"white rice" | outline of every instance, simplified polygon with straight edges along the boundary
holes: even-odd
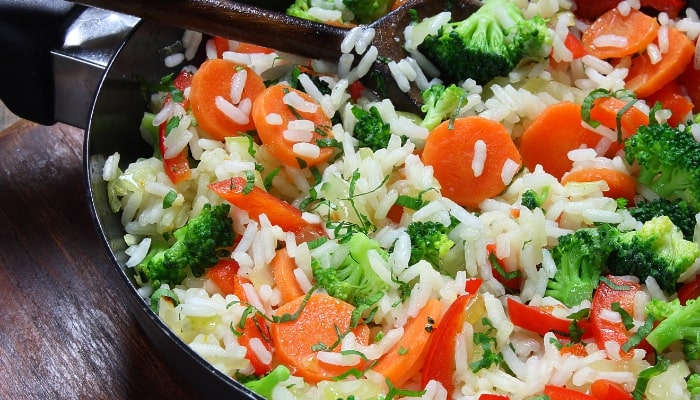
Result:
[[[501,178],[503,183],[507,185],[510,184],[516,174],[520,168],[520,164],[511,159],[507,159],[503,166],[501,173]]]
[[[360,35],[356,39],[354,47],[356,54],[364,54],[374,38],[375,34],[374,28],[367,27],[363,27]]]
[[[231,82],[231,87],[230,96],[232,104],[239,104],[241,101],[243,91],[247,78],[247,70],[241,69],[232,75]]]
[[[300,112],[313,113],[318,109],[318,105],[316,103],[308,101],[302,98],[296,91],[291,91],[283,96],[283,103],[292,107]]]
[[[342,18],[342,12],[337,10],[331,10],[320,7],[313,6],[308,9],[309,13],[312,17],[322,21],[340,21]]]
[[[166,67],[171,68],[175,67],[179,65],[185,61],[185,55],[182,53],[175,53],[170,55],[169,55],[164,58],[164,63]]]
[[[487,148],[486,143],[482,140],[477,140],[474,145],[474,155],[471,166],[473,173],[475,177],[480,177],[483,171],[487,156]]]
[[[193,60],[199,47],[203,37],[202,33],[190,30],[185,30],[182,39],[182,43],[185,49],[184,58],[189,61]]]
[[[669,50],[669,46],[668,27],[664,25],[662,25],[659,29],[657,35],[657,39],[660,52],[663,54],[667,53]]]
[[[299,130],[308,131],[310,132],[314,130],[315,126],[314,122],[309,120],[299,119],[297,120],[293,120],[288,123],[288,129],[295,130]]]
[[[215,96],[215,106],[230,119],[238,124],[244,125],[250,122],[249,115],[226,99],[221,96]]]
[[[622,48],[627,46],[628,42],[627,37],[610,34],[602,35],[596,37],[592,42],[594,46],[599,47],[611,47]]]
[[[399,88],[404,92],[408,92],[410,89],[410,84],[409,80],[404,72],[398,65],[395,61],[391,61],[387,64],[390,70],[390,71],[393,78],[396,82]]]
[[[265,116],[265,118],[266,122],[271,125],[282,125],[283,121],[281,115],[276,113],[270,113]]]
[[[309,142],[313,137],[313,132],[308,130],[296,129],[284,129],[283,132],[283,138],[287,141],[295,143],[304,142]]]
[[[301,157],[305,157],[313,159],[319,157],[320,153],[320,149],[317,145],[309,143],[304,142],[300,142],[293,145],[293,153]]]

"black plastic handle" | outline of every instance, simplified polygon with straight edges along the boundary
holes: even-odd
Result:
[[[2,79],[0,86],[0,98],[11,111],[20,117],[32,120],[45,125],[56,123],[54,115],[54,86],[50,51],[62,38],[62,31],[73,13],[79,13],[85,7],[71,2],[59,0],[0,0],[0,64],[0,75]]]

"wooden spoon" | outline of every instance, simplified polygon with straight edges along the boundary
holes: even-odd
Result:
[[[78,0],[80,3],[116,11],[165,24],[264,46],[288,53],[337,62],[341,54],[340,46],[350,29],[311,21],[289,16],[283,13],[229,0]],[[369,25],[376,32],[372,43],[379,51],[379,58],[398,61],[408,56],[403,47],[403,30],[412,20],[411,9],[416,10],[419,18],[429,17],[443,11],[451,11],[454,19],[464,19],[479,8],[480,2],[476,0],[409,0],[402,6]],[[375,61],[371,72],[362,81],[381,96],[390,98],[399,110],[418,112],[422,103],[420,91],[414,84],[407,94],[397,86],[385,62]],[[386,89],[378,90],[381,81],[386,82]]]

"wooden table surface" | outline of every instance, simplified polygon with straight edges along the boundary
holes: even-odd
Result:
[[[159,357],[115,288],[121,284],[99,240],[89,212],[82,168],[83,131],[66,125],[42,126],[8,115],[3,108],[0,112],[0,241],[0,302],[2,309],[0,320],[0,399],[199,399],[196,391],[186,385]]]

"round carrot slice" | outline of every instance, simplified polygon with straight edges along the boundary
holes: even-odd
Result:
[[[312,167],[327,161],[332,154],[333,148],[325,146],[319,146],[319,139],[331,139],[331,120],[325,114],[316,101],[307,94],[288,85],[280,83],[268,87],[256,100],[253,105],[252,117],[259,136],[263,144],[282,164],[293,167]]]
[[[261,77],[251,69],[223,59],[211,59],[204,62],[193,76],[189,96],[193,114],[199,127],[215,139],[222,140],[226,137],[238,135],[254,130],[255,126],[250,115],[252,103],[259,94],[265,90],[265,86]],[[240,96],[234,86],[243,84]],[[236,95],[236,99],[232,98],[232,92]]]
[[[583,32],[582,42],[586,52],[601,59],[624,57],[642,51],[656,38],[659,27],[658,22],[653,18],[636,9],[631,9],[628,15],[622,15],[617,8],[613,8],[596,19],[590,27]]]
[[[496,196],[505,190],[508,182],[504,182],[503,172],[507,161],[521,166],[521,157],[509,133],[501,123],[477,116],[471,116],[445,121],[431,131],[426,141],[422,155],[423,162],[433,167],[435,177],[441,185],[443,195],[468,208],[476,208],[483,200]]]
[[[532,171],[539,163],[546,172],[556,177],[560,178],[571,169],[573,163],[568,157],[568,152],[582,147],[595,148],[601,139],[600,135],[582,126],[581,105],[569,102],[562,102],[548,106],[523,132],[520,139],[520,152],[523,159],[523,164]]]
[[[634,204],[634,200],[636,193],[636,181],[634,177],[623,172],[616,170],[602,167],[598,168],[593,167],[591,168],[578,169],[565,174],[561,180],[561,184],[565,185],[569,182],[586,182],[605,181],[608,185],[609,189],[603,193],[607,196],[614,199],[621,198],[625,198],[630,205]]]
[[[307,381],[313,383],[323,380],[330,379],[358,366],[343,366],[326,363],[318,359],[318,351],[340,352],[340,345],[332,346],[339,340],[338,333],[343,334],[349,330],[354,307],[343,301],[322,293],[314,293],[308,297],[308,301],[304,304],[305,296],[300,297],[279,307],[274,314],[278,317],[289,315],[289,321],[271,323],[270,332],[275,351],[275,355],[281,362],[289,367],[294,375],[303,377]],[[369,330],[366,325],[358,325],[353,331],[360,342],[366,345],[369,339]]]

